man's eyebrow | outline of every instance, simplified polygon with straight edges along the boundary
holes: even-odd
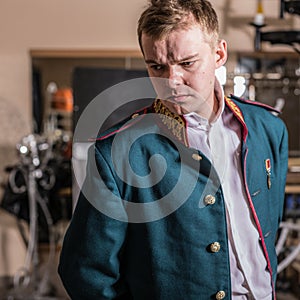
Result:
[[[197,52],[196,54],[190,55],[174,62],[178,63],[186,61],[197,58],[199,56]]]
[[[158,62],[153,59],[149,59],[144,61],[146,62],[144,63],[149,64],[160,64]]]
[[[197,58],[199,56],[197,52],[196,54],[190,55],[179,60],[176,60],[173,62],[178,63],[186,61]],[[153,59],[149,59],[145,60],[145,63],[148,64],[162,64],[160,63],[159,63]]]

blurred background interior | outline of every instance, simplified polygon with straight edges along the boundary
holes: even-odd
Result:
[[[101,92],[115,84],[128,79],[147,76],[137,41],[136,26],[139,15],[147,0],[113,0],[109,1],[87,0],[43,0],[1,0],[0,5],[0,124],[1,128],[0,145],[0,299],[68,299],[56,274],[57,264],[62,240],[73,210],[84,173],[74,175],[74,167],[84,171],[87,142],[74,143],[74,131],[81,115],[88,104]],[[285,121],[289,132],[289,170],[286,188],[285,212],[276,249],[279,259],[277,290],[279,300],[300,299],[300,0],[211,0],[217,11],[220,21],[221,37],[227,40],[229,45],[229,58],[225,66],[217,72],[226,94],[230,93],[274,106],[282,112],[279,117]],[[108,126],[145,103],[138,102],[119,112],[104,125]]]

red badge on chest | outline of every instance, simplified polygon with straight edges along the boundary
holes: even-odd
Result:
[[[270,159],[266,159],[265,162],[265,166],[267,174],[267,184],[269,190],[271,187],[271,163]]]

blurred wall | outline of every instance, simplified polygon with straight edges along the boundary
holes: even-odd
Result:
[[[13,143],[21,136],[30,130],[31,122],[31,67],[29,50],[35,48],[56,49],[73,49],[130,48],[137,48],[135,25],[139,14],[145,2],[144,0],[132,0],[128,1],[118,0],[105,1],[101,0],[42,0],[0,0],[0,7],[0,100],[1,106],[5,104],[12,107],[15,112],[21,114],[19,121],[22,125],[20,131],[14,133],[13,127],[7,134],[15,136],[8,141]],[[7,143],[5,135],[0,134],[0,144]],[[0,125],[2,129],[2,119]]]

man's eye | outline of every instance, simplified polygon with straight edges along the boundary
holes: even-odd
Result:
[[[163,68],[163,66],[161,65],[152,65],[151,68],[152,69],[156,71],[162,70]]]
[[[185,62],[182,62],[181,65],[185,67],[189,67],[193,65],[195,62],[193,61],[189,61]]]

